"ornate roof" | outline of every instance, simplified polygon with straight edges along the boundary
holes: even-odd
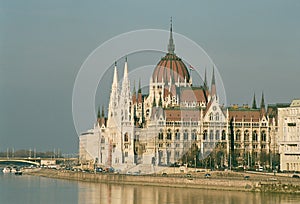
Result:
[[[168,48],[168,52],[158,63],[154,71],[152,76],[154,82],[164,82],[166,83],[172,80],[172,83],[177,82],[178,82],[178,79],[181,83],[185,82],[189,82],[190,78],[190,76],[188,70],[183,62],[180,58],[176,56],[175,51],[175,47],[172,32],[172,20],[171,18],[170,34]]]
[[[172,82],[172,83],[177,82],[179,78],[179,82],[189,82],[190,78],[190,76],[187,68],[181,59],[174,54],[167,53],[166,56],[161,59],[157,65],[153,73],[153,79],[154,83],[157,79],[157,82],[164,82],[166,83],[170,81],[171,78]]]

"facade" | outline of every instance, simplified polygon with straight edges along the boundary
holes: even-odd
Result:
[[[256,100],[254,95],[252,107],[245,106],[241,107],[236,106],[224,107],[219,104],[215,80],[214,71],[212,75],[211,86],[208,86],[206,75],[202,86],[193,86],[192,78],[185,64],[175,53],[175,47],[171,27],[167,54],[159,61],[150,78],[148,94],[143,94],[140,85],[137,92],[135,86],[131,92],[128,76],[128,67],[127,58],[125,62],[122,84],[119,84],[117,66],[115,65],[107,118],[104,117],[104,112],[98,114],[98,120],[93,129],[80,135],[80,159],[83,163],[91,160],[99,165],[108,166],[124,169],[139,165],[159,166],[181,164],[207,166],[209,161],[210,168],[223,168],[235,166],[271,165],[270,157],[272,141],[272,130],[276,129],[275,116],[269,117],[265,107],[263,94],[260,107],[256,108]]]
[[[278,134],[279,140],[278,142],[280,146],[279,148],[280,158],[280,170],[285,171],[300,171],[300,128],[299,130],[300,124],[300,99],[296,100],[293,100],[290,107],[280,108],[278,110]]]

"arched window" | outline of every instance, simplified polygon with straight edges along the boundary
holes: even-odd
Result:
[[[222,139],[221,137],[222,140],[226,140],[226,131],[224,130],[222,130]]]
[[[103,136],[101,139],[101,143],[105,143],[105,138]]]
[[[207,140],[207,130],[204,130],[203,135],[203,140]]]
[[[261,140],[264,142],[266,142],[266,133],[264,129],[261,133]]]
[[[252,139],[253,141],[257,141],[258,139],[257,135],[257,131],[255,129],[252,134]]]
[[[209,138],[210,140],[214,140],[214,134],[213,130],[210,130]]]
[[[172,139],[172,136],[171,129],[168,129],[167,135],[167,139],[170,140]]]
[[[249,131],[247,130],[245,130],[244,135],[244,139],[245,141],[249,141]]]
[[[216,136],[216,140],[219,140],[220,138],[220,131],[218,130],[217,129],[215,134]]]
[[[191,137],[192,135],[192,140],[197,140],[197,135],[196,130],[193,130],[191,134],[192,134]]]
[[[213,114],[211,112],[209,115],[209,120],[212,121],[213,119]]]
[[[219,115],[218,111],[215,115],[215,120],[218,121],[219,121]]]
[[[126,132],[124,136],[124,141],[127,142],[129,141],[128,133]]]
[[[175,133],[175,138],[176,140],[180,140],[180,133],[178,128]]]
[[[184,130],[184,140],[188,140],[188,131],[186,130]]]
[[[158,135],[158,139],[161,140],[163,140],[163,133],[162,129],[161,129]]]

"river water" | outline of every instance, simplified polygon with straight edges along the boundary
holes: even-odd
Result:
[[[230,204],[249,204],[270,203],[274,204],[279,203],[291,203],[296,204],[300,203],[300,195],[282,194],[270,194],[254,193],[227,191],[220,191],[192,189],[143,186],[105,184],[71,181],[47,178],[26,175],[18,176],[0,173],[0,203],[3,204],[7,203],[12,204],[16,204],[20,203],[24,204],[28,203],[32,204],[41,203],[46,204],[51,203],[86,203],[90,204],[94,203],[113,204],[168,204],[166,203],[179,204],[197,203],[204,204],[217,204],[221,203]]]

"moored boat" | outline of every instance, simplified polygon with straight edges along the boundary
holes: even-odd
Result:
[[[10,173],[11,172],[11,168],[10,167],[6,167],[1,171],[4,173]]]
[[[17,171],[16,170],[15,175],[22,175],[22,171]]]

